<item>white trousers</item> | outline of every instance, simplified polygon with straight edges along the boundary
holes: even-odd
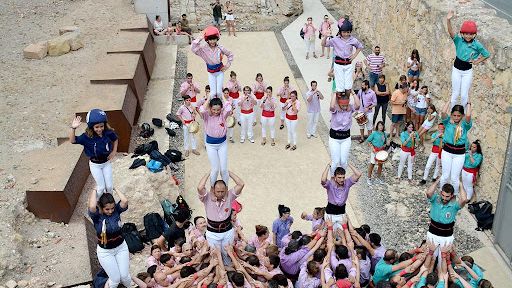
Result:
[[[413,167],[414,158],[411,154],[411,152],[406,152],[402,150],[400,150],[400,160],[398,170],[398,177],[400,178],[402,174],[405,163],[407,160],[407,167],[408,179],[412,181],[412,177]]]
[[[105,271],[109,278],[108,281],[110,288],[116,288],[121,283],[126,287],[131,287],[131,282],[132,282],[129,270],[129,252],[128,247],[125,241],[117,247],[110,249],[104,249],[97,245],[97,256],[100,264]]]
[[[287,111],[283,111],[282,108],[286,106],[286,103],[281,103],[280,101],[280,109],[281,107],[280,111],[281,109],[280,116],[280,120],[285,120],[286,112]]]
[[[342,229],[342,222],[345,217],[346,219],[346,214],[341,214],[337,215],[331,214],[325,214],[324,219],[326,220],[330,220],[333,224],[333,228],[335,232],[338,228],[341,229]]]
[[[453,154],[446,151],[443,151],[441,155],[441,160],[442,172],[440,184],[442,188],[442,186],[447,183],[450,183],[453,187],[456,195],[458,195],[459,189],[459,180],[464,163],[465,159],[465,154]]]
[[[232,128],[227,128],[227,137],[231,139],[233,137],[234,131],[234,127]]]
[[[471,173],[462,170],[462,183],[465,191],[467,195],[467,199],[470,200],[472,197],[474,192],[473,179],[474,175]]]
[[[210,88],[210,94],[211,98],[213,98],[218,97],[216,98],[222,97],[223,93],[222,94],[223,84],[224,74],[223,70],[218,72],[212,73],[208,73],[208,80]]]
[[[453,235],[451,236],[446,237],[435,235],[430,232],[427,232],[427,241],[429,241],[435,244],[437,248],[434,252],[433,257],[434,262],[436,258],[440,256],[441,250],[440,252],[440,247],[445,246],[446,246],[453,243],[454,239]],[[442,261],[438,261],[438,265],[436,266],[440,267],[442,263],[440,262]],[[443,155],[444,153],[446,151],[443,151]]]
[[[240,101],[240,98],[236,98],[238,99],[232,99],[232,103],[234,106],[234,111],[233,109],[234,116],[238,122],[239,120],[240,122],[240,106],[238,105]]]
[[[262,115],[261,107],[260,106],[262,102],[261,98],[260,100],[257,100],[257,103],[255,107],[254,108],[254,113],[255,113],[253,121],[257,121],[257,118],[259,118],[259,121],[257,122],[261,123]]]
[[[334,175],[334,172],[337,167],[341,167],[345,169],[347,168],[350,149],[351,147],[351,137],[344,139],[340,140],[329,137],[329,147],[331,159],[331,175]]]
[[[193,150],[197,149],[197,144],[195,136],[195,134],[189,132],[188,125],[184,124],[182,126],[184,141],[184,149],[185,151],[189,150],[189,148],[190,146]]]
[[[219,144],[214,144],[206,143],[206,148],[211,167],[210,178],[210,183],[212,188],[220,172],[221,179],[228,185],[229,175],[228,171],[227,154],[227,147],[228,149],[227,140]]]
[[[316,135],[316,131],[319,118],[320,112],[310,112],[309,114],[308,112],[308,117],[307,134],[308,136],[315,135]]]
[[[336,89],[337,92],[342,92],[349,89],[352,89],[353,81],[353,72],[354,70],[352,65],[342,65],[334,63],[334,69]]]
[[[112,193],[113,189],[113,185],[112,166],[110,161],[100,164],[94,163],[89,160],[90,171],[96,183],[97,195],[97,200],[104,192]]]
[[[265,117],[263,116],[261,117],[262,137],[266,138],[266,132],[267,126],[269,127],[270,131],[270,135],[271,139],[275,139],[275,117]]]
[[[468,101],[469,95],[469,91],[471,86],[473,73],[473,69],[471,69],[464,71],[458,69],[452,66],[452,76],[451,74],[452,82],[451,107],[452,107],[458,103],[458,97],[461,96],[461,102],[460,100],[461,105],[465,108]]]
[[[288,134],[288,144],[295,145],[297,144],[297,136],[296,129],[298,121],[299,120],[293,120],[285,119],[285,122]]]
[[[241,130],[240,135],[241,140],[245,140],[246,138],[246,134],[248,139],[253,139],[253,128],[254,116],[254,112],[253,112],[249,114],[240,113]]]
[[[305,49],[306,53],[315,52],[315,40],[311,41],[308,39],[304,39],[305,45]]]
[[[206,231],[206,239],[210,247],[215,247],[221,250],[221,254],[225,265],[231,265],[231,260],[224,248],[227,245],[232,245],[234,242],[235,229],[233,228],[228,231],[221,233],[217,233],[209,231]]]
[[[435,153],[431,152],[431,154],[430,154],[425,167],[423,178],[423,180],[427,180],[429,173],[433,163],[435,162],[435,166],[434,173],[432,178],[435,179],[438,177],[439,171],[439,166],[440,162],[439,160],[438,153]]]

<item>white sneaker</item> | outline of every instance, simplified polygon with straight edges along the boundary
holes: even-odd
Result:
[[[255,142],[254,139],[249,139],[250,142],[253,143]]]
[[[372,180],[371,182],[371,178],[367,178],[367,183],[369,186],[373,185]]]
[[[245,139],[241,139],[240,142],[240,143],[244,143],[245,141]]]
[[[311,137],[311,135],[307,135],[307,139],[310,139]]]

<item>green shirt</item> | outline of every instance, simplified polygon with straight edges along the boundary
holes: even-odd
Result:
[[[385,146],[386,140],[386,136],[384,132],[378,131],[373,131],[367,139],[366,141],[371,144],[377,148],[381,148],[381,147]]]
[[[472,121],[471,119],[468,123],[465,118],[461,119],[460,125],[461,125],[462,130],[462,134],[461,136],[456,143],[454,143],[455,131],[457,127],[457,124],[453,123],[450,122],[450,118],[449,116],[442,120],[443,125],[444,123],[445,129],[443,136],[443,143],[447,143],[453,145],[465,145],[467,141],[467,132],[471,129],[472,125]]]
[[[430,215],[431,219],[435,221],[443,224],[447,224],[455,222],[455,220],[457,213],[461,208],[459,202],[454,198],[446,204],[442,204],[442,199],[439,193],[435,193],[430,199],[431,205],[430,211]]]
[[[372,280],[376,284],[381,281],[386,280],[390,278],[394,275],[400,272],[400,270],[394,271],[393,272],[392,266],[393,268],[393,264],[389,264],[384,261],[384,259],[380,259],[378,263],[376,264],[375,269]]]
[[[444,288],[445,286],[445,281],[443,280],[439,280],[436,286],[436,288]]]
[[[465,158],[464,167],[469,168],[477,168],[481,164],[483,157],[482,155],[478,153],[474,153],[473,156],[474,161],[472,164],[470,158],[470,153],[468,152],[465,154]]]
[[[415,285],[414,288],[421,288],[426,285],[426,278],[425,276],[421,276],[419,280]]]
[[[414,139],[412,136],[409,140],[410,135],[407,131],[403,131],[400,135],[400,138],[403,146],[411,148],[412,146],[413,148],[413,140],[416,141],[420,140],[419,139],[418,134],[417,132],[414,132]],[[406,140],[409,139],[408,141]]]
[[[475,39],[469,43],[464,40],[461,36],[457,34],[453,39],[454,44],[456,49],[456,56],[461,60],[468,62],[476,59],[481,55],[484,57],[489,57],[490,53],[485,48],[479,41]]]
[[[442,137],[438,137],[433,143],[434,146],[440,146],[440,142]],[[431,137],[433,139],[434,139],[440,134],[439,131],[437,131],[433,133]]]

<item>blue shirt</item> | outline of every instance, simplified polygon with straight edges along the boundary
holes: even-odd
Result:
[[[411,137],[409,140],[410,134],[410,133],[406,131],[402,131],[400,135],[400,138],[403,146],[411,148],[413,145],[414,141],[418,141],[419,140],[417,132],[414,132],[414,137]],[[406,140],[409,139],[408,141]]]
[[[118,138],[115,132],[111,130],[104,130],[102,137],[95,135],[91,138],[84,133],[79,136],[75,138],[75,144],[80,144],[84,146],[84,151],[86,155],[90,158],[101,160],[106,160],[108,156],[112,151],[113,147],[113,142],[115,142]]]
[[[447,143],[453,145],[465,145],[467,141],[467,132],[471,129],[472,125],[472,121],[471,119],[468,123],[466,120],[464,116],[461,120],[459,124],[460,124],[462,129],[462,133],[460,137],[455,144],[455,132],[457,128],[458,125],[450,122],[450,118],[449,116],[442,120],[443,125],[444,123],[445,129],[443,136],[443,143]]]
[[[468,62],[476,59],[481,55],[484,57],[489,57],[490,53],[485,48],[479,41],[475,39],[470,42],[466,42],[461,36],[457,34],[453,39],[454,44],[456,49],[456,56],[461,60]]]
[[[478,153],[474,153],[473,156],[474,161],[472,164],[470,158],[470,153],[468,152],[465,154],[465,158],[464,167],[469,168],[477,168],[481,164],[483,157],[482,155]]]
[[[438,132],[440,131],[437,131],[433,133],[431,137],[433,139],[437,138],[436,139],[433,143],[434,146],[440,146],[440,144],[442,137],[441,137],[435,138],[441,133]]]
[[[109,216],[105,214],[100,213],[99,209],[94,213],[88,210],[88,213],[93,222],[97,235],[100,235],[102,231],[102,223],[105,219],[107,237],[113,234],[119,233],[122,227],[121,219],[120,214],[128,209],[128,207],[124,208],[120,207],[120,201],[115,206],[113,213]]]
[[[367,139],[366,141],[371,144],[377,148],[381,148],[381,147],[385,146],[386,142],[386,136],[384,132],[378,131],[373,131]]]
[[[449,224],[455,222],[456,215],[461,208],[459,202],[454,198],[446,204],[442,204],[442,199],[439,193],[434,193],[430,199],[431,205],[430,211],[430,215],[431,219],[437,222],[444,224]]]
[[[274,243],[280,248],[284,247],[283,246],[282,242],[282,238],[290,233],[290,228],[293,223],[293,217],[290,216],[288,219],[284,220],[284,221],[279,218],[274,221],[272,227],[272,232],[276,234],[276,242],[278,243]]]

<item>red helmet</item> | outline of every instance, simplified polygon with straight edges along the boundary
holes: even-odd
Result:
[[[207,26],[203,32],[205,41],[210,36],[218,36],[216,37],[220,38],[220,33],[218,29],[216,27],[212,26]]]
[[[460,32],[460,33],[464,33],[475,34],[477,33],[477,26],[475,22],[470,20],[466,20],[468,21],[464,21],[461,27]]]

